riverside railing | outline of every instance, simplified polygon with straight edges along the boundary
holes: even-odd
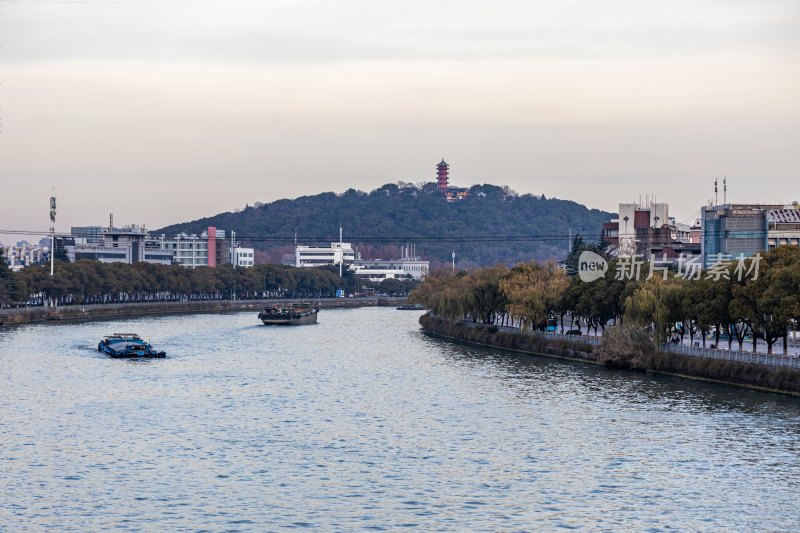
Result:
[[[796,356],[733,351],[698,347],[679,344],[664,343],[658,347],[659,351],[674,353],[694,357],[725,360],[765,365],[775,367],[791,368],[800,370],[800,358]],[[601,337],[591,336],[568,335],[557,332],[545,332],[533,330],[522,332],[518,327],[506,326],[496,326],[498,331],[511,333],[532,335],[554,340],[560,340],[580,344],[600,345]],[[460,323],[469,327],[477,327],[487,325],[466,320],[460,321]]]
[[[469,321],[470,320],[460,320],[459,323],[468,327],[492,326],[497,328],[498,332],[512,333],[517,334],[524,334],[542,337],[555,340],[566,340],[570,342],[583,344],[598,345],[600,341],[599,337],[588,336],[568,335],[555,332],[544,332],[536,330],[528,330],[524,332],[517,327],[513,326],[502,326]]]
[[[779,367],[784,367],[796,369],[800,369],[800,358],[793,356],[747,352],[741,351],[724,350],[666,343],[660,346],[660,350],[662,351],[697,357],[735,361],[760,364]]]

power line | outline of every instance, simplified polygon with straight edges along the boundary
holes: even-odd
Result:
[[[359,243],[390,244],[409,242],[425,244],[448,243],[485,243],[500,242],[513,243],[536,242],[571,242],[575,235],[550,233],[534,235],[492,235],[414,236],[410,235],[388,236],[355,235],[348,239],[350,242]],[[255,243],[281,243],[292,244],[296,242],[296,235],[276,236],[252,236],[237,234],[237,241]],[[641,236],[631,235],[630,239],[640,244],[657,244],[665,245],[686,243],[675,243],[667,236]],[[20,235],[50,237],[50,232],[39,230],[26,230],[0,229],[0,235]],[[305,242],[334,242],[330,236],[303,237]],[[602,240],[602,235],[586,233],[582,235],[587,238]],[[705,231],[704,236],[715,236],[716,231]],[[70,237],[69,232],[56,235],[62,237]],[[149,239],[160,240],[159,236],[153,235]],[[628,236],[621,239],[627,240]]]

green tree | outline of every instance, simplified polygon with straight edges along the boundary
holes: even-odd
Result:
[[[1,307],[19,299],[20,299],[20,285],[7,263],[4,249],[0,246],[0,307]]]
[[[624,324],[635,325],[651,329],[654,341],[661,343],[665,342],[670,318],[670,310],[667,304],[667,294],[673,290],[664,280],[657,278],[653,278],[637,287],[631,295],[626,298],[624,308]]]
[[[469,289],[466,295],[466,311],[473,319],[485,323],[492,323],[497,315],[505,312],[508,302],[508,298],[501,288],[501,283],[508,274],[508,268],[496,266],[487,268],[479,269],[469,273],[465,281],[469,284]]]
[[[555,314],[562,294],[568,287],[569,283],[564,272],[553,262],[548,262],[544,264],[530,262],[517,265],[511,269],[508,275],[501,280],[500,286],[508,301],[507,307],[510,314],[521,321],[521,329],[545,329],[548,317]]]
[[[768,353],[772,353],[775,342],[779,339],[784,339],[784,352],[786,352],[789,325],[797,318],[800,305],[800,248],[793,246],[780,246],[763,255],[757,278],[744,276],[741,282],[735,283],[732,287],[732,300],[730,304],[730,313],[749,325],[753,332],[753,351],[757,352],[757,339],[761,338],[767,343]],[[752,265],[755,259],[751,259],[748,264]]]

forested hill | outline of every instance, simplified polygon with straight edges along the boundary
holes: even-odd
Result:
[[[562,259],[568,251],[569,234],[581,233],[588,241],[598,238],[602,223],[609,220],[611,213],[589,208],[571,201],[545,198],[528,194],[519,195],[505,188],[492,185],[477,185],[470,188],[468,199],[448,204],[431,183],[421,187],[402,183],[385,185],[368,193],[352,189],[340,194],[329,192],[290,200],[284,199],[190,222],[177,224],[157,230],[152,234],[199,233],[211,226],[237,233],[237,239],[265,253],[270,261],[279,262],[283,253],[292,252],[295,233],[299,244],[324,244],[337,241],[340,221],[344,230],[344,241],[354,243],[364,258],[390,258],[399,256],[399,245],[415,243],[417,254],[437,264],[450,261],[451,253],[455,250],[457,264],[462,268],[501,263],[507,264],[534,259]]]

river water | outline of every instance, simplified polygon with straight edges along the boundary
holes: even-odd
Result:
[[[264,531],[291,528],[346,531],[396,529],[498,531],[567,529],[739,531],[800,529],[800,400],[731,387],[617,371],[448,343],[426,337],[418,328],[419,313],[369,308],[320,311],[319,325],[291,328],[261,326],[253,313],[204,314],[0,328],[0,531],[95,531],[113,528],[135,531]],[[95,351],[102,334],[134,330],[168,353],[167,359],[144,361],[110,360]]]

